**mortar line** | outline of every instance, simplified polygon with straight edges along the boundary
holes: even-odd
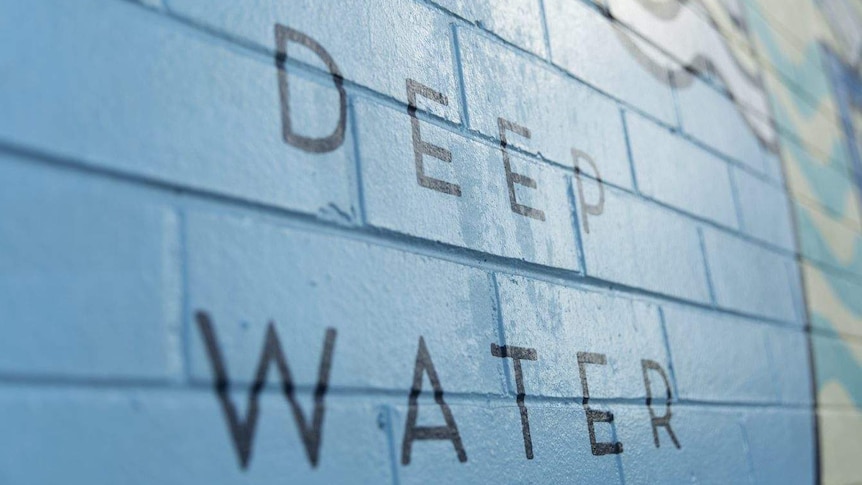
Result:
[[[571,210],[571,222],[576,240],[576,248],[581,274],[588,275],[587,268],[585,250],[583,243],[584,238],[581,233],[580,225],[581,209],[578,205],[574,194],[576,183],[574,177],[568,177],[567,184],[567,193]],[[583,175],[583,171],[579,174],[575,175],[575,177]]]
[[[728,176],[730,184],[731,192],[737,224],[740,232],[747,233],[751,230],[746,223],[742,209],[742,203],[740,199],[735,172],[730,166],[725,167],[728,172]]]
[[[539,6],[539,11],[541,22],[541,26],[543,33],[543,40],[546,53],[547,57],[547,62],[552,63],[552,59],[553,59],[550,41],[550,36],[548,24],[547,19],[547,10],[545,6],[545,0],[538,0]]]
[[[389,405],[383,405],[383,411],[385,414],[385,422],[387,437],[388,450],[390,465],[390,472],[392,476],[392,481],[393,485],[400,485],[400,470],[397,449],[393,414],[394,416],[394,409]]]
[[[43,376],[28,375],[14,376],[0,373],[0,389],[28,389],[34,392],[65,393],[72,391],[113,393],[120,392],[140,392],[174,394],[194,394],[211,395],[213,391],[212,379],[200,379],[179,387],[169,380],[87,378],[66,376],[50,378]],[[674,407],[701,408],[705,407],[746,410],[753,409],[768,409],[803,412],[810,410],[810,403],[784,403],[774,400],[732,400],[720,401],[704,399],[677,399],[670,401]],[[370,401],[391,406],[401,402],[409,392],[409,383],[403,389],[342,386],[329,386],[324,399]],[[482,392],[449,391],[444,389],[447,403],[453,406],[487,406],[516,407],[511,395]],[[555,407],[582,409],[581,396],[576,393],[569,395],[548,395],[527,393],[531,406],[548,408]],[[620,406],[645,407],[645,396],[627,397],[603,397],[590,395],[590,404],[598,406]],[[292,389],[299,401],[307,401],[315,395],[317,383],[296,383]],[[230,391],[240,400],[256,386],[249,380],[230,381]],[[284,389],[278,382],[267,382],[260,390],[260,394],[267,396],[283,396]],[[853,406],[832,405],[831,410],[854,410]],[[652,405],[668,403],[664,397],[653,397]],[[433,397],[426,395],[422,398],[433,404]]]
[[[181,282],[181,313],[179,321],[182,341],[180,342],[183,380],[188,383],[191,379],[192,374],[191,367],[191,331],[189,318],[190,314],[190,281],[188,269],[189,254],[188,247],[188,222],[185,210],[178,209],[180,237],[180,260]]]
[[[353,97],[350,97],[348,118],[351,125],[350,129],[353,146],[352,149],[354,160],[351,165],[353,172],[353,195],[357,204],[358,216],[357,221],[360,226],[365,226],[367,223],[367,212],[366,205],[365,190],[362,173],[362,163],[356,109]]]
[[[629,172],[631,177],[634,194],[641,194],[638,184],[634,164],[633,152],[631,146],[630,134],[629,133],[627,117],[623,108],[619,106],[619,111],[623,129],[623,133],[625,141]]]
[[[708,255],[706,250],[704,237],[702,228],[698,226],[697,231],[700,245],[701,255],[705,271],[709,297],[713,307],[717,306],[715,291],[709,263]]]
[[[118,183],[128,183],[143,189],[166,191],[171,194],[190,194],[178,201],[184,207],[202,206],[206,209],[213,204],[229,210],[221,213],[245,216],[253,215],[258,221],[276,225],[338,236],[352,240],[360,241],[475,267],[487,272],[493,271],[518,275],[571,287],[623,293],[634,299],[644,299],[677,303],[694,307],[720,311],[724,314],[739,316],[767,324],[783,326],[794,323],[728,308],[720,308],[700,302],[584,275],[573,270],[546,266],[513,258],[482,252],[478,250],[439,242],[380,228],[351,226],[335,221],[318,219],[314,215],[255,201],[201,189],[177,186],[156,178],[134,175],[79,163],[72,163],[67,159],[58,159],[46,154],[27,150],[15,150],[18,155],[26,155],[32,160],[73,172],[79,171],[106,178]],[[8,145],[0,144],[0,151]],[[12,163],[28,163],[19,160]]]
[[[459,92],[459,105],[460,112],[462,133],[469,130],[470,123],[466,95],[466,87],[464,77],[463,64],[461,58],[461,49],[456,25],[452,23],[449,30],[450,43],[453,55],[453,61],[455,64],[454,72],[457,77],[457,88]]]
[[[496,317],[496,324],[497,338],[500,340],[498,345],[502,347],[506,345],[504,322],[503,319],[502,305],[497,274],[492,272],[490,276],[493,285],[495,302],[497,308]],[[512,381],[511,373],[509,367],[504,358],[500,359],[503,370],[505,383],[505,394],[512,396],[514,387]]]
[[[671,402],[677,402],[680,396],[679,392],[677,379],[675,373],[675,365],[672,351],[668,335],[666,319],[663,307],[659,306],[658,311],[662,334],[662,337],[668,360],[668,365],[672,383],[674,396],[676,398],[671,400]]]

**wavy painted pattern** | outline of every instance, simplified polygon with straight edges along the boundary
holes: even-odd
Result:
[[[858,187],[854,181],[848,146],[858,140],[846,140],[838,112],[839,104],[830,74],[824,65],[823,50],[826,45],[850,66],[856,63],[862,25],[853,24],[858,7],[848,2],[797,0],[791,9],[784,0],[744,0],[753,41],[761,56],[790,82],[766,82],[768,93],[776,123],[781,128],[780,149],[790,192],[796,200],[797,235],[803,260],[802,271],[812,331],[812,353],[818,401],[818,420],[821,479],[827,483],[848,483],[862,476],[862,462],[853,450],[862,451],[862,265],[862,236],[860,232]],[[853,134],[862,128],[854,125]]]

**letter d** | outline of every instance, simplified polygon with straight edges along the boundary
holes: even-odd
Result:
[[[343,77],[338,67],[327,51],[315,40],[303,33],[283,25],[275,24],[276,50],[275,58],[278,76],[283,137],[285,142],[308,152],[317,153],[324,153],[336,150],[344,141],[346,122],[346,95],[343,85]],[[322,138],[306,137],[293,132],[290,115],[289,104],[288,76],[284,66],[287,58],[287,45],[290,40],[307,48],[316,54],[324,63],[332,76],[336,88],[339,94],[339,117],[337,125],[331,134]]]

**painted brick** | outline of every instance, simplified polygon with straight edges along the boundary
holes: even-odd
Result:
[[[723,307],[790,322],[799,322],[787,267],[793,260],[734,236],[708,228],[703,228],[704,247],[717,305]]]
[[[791,295],[794,301],[794,307],[799,320],[793,325],[803,327],[808,323],[805,317],[807,313],[807,302],[802,280],[802,270],[803,264],[798,264],[788,263],[788,281],[790,285]]]
[[[94,180],[81,173],[67,171],[3,155],[0,159],[0,205],[3,215],[0,225],[0,318],[4,323],[4,336],[0,341],[0,373],[21,376],[164,380],[178,378],[182,367],[180,352],[180,272],[178,223],[176,213],[168,206],[124,185]]]
[[[815,452],[810,448],[799,444],[815,441],[813,417],[809,410],[771,409],[747,409],[744,411],[743,426],[749,451],[754,483],[815,483]]]
[[[728,156],[758,172],[763,172],[763,150],[748,121],[740,112],[740,105],[699,79],[689,76],[690,85],[677,87],[676,93],[681,125],[684,132]]]
[[[741,170],[735,169],[733,175],[742,223],[745,232],[751,236],[790,251],[795,251],[795,244],[789,202],[786,193],[783,189],[767,183],[751,174]]]
[[[750,27],[738,1],[680,4],[673,20],[641,11],[645,2],[589,0],[399,0],[324,2],[312,0],[84,0],[69,2],[0,0],[0,61],[0,322],[0,483],[527,483],[744,483],[851,482],[860,451],[860,328],[853,304],[861,292],[847,259],[850,225],[858,224],[847,149],[833,100],[814,105],[804,92],[831,93],[825,70],[804,71],[821,53],[774,66],[764,58],[766,88],[777,108],[779,134],[761,112],[762,90],[742,90],[724,69],[735,46],[723,45],[706,17],[744,37]],[[426,343],[470,460],[460,463],[449,441],[419,439],[408,467],[399,461],[420,335]],[[278,23],[308,34],[331,54],[341,73],[334,83],[312,42],[288,45],[289,116],[302,136],[332,133],[344,100],[345,137],[334,151],[312,154],[284,142],[274,31]],[[285,392],[294,392],[307,420],[311,416],[325,331],[337,328],[319,467],[310,466]],[[778,137],[793,195],[845,220],[807,221],[827,238],[802,238],[802,263],[796,262],[780,161],[759,144],[755,132]],[[242,469],[218,395],[225,385],[241,417],[258,390],[261,410],[249,469]],[[412,123],[419,123],[422,139],[452,153],[451,163],[425,155],[426,175],[458,184],[460,196],[438,192],[417,182]],[[500,118],[530,130],[529,136],[506,133],[513,172],[537,182],[512,185],[519,203],[542,210],[544,222],[513,213],[501,150]],[[280,389],[276,370],[252,384],[271,321],[294,377]],[[522,361],[526,393],[519,396],[511,360],[492,356],[493,343],[536,348],[538,361]],[[734,99],[680,70],[693,54],[706,54]],[[595,441],[624,443],[622,455],[592,455],[585,406],[614,413],[613,423],[595,422]],[[217,378],[195,313],[210,313],[229,380]],[[443,424],[428,379],[422,378],[419,425]],[[647,400],[641,359],[659,361],[674,392],[669,401],[655,373]],[[587,365],[591,401],[584,401],[576,353],[604,353],[607,365]],[[428,85],[445,103],[417,95],[418,112],[411,122],[408,83]],[[520,399],[529,410],[534,459],[525,458]],[[682,448],[650,419],[667,413]],[[607,18],[596,5],[611,4]]]
[[[681,448],[676,448],[664,427],[658,427],[659,447],[655,446],[650,415],[647,406],[630,406],[618,405],[613,407],[618,439],[624,444],[625,452],[620,455],[626,484],[679,483],[749,483],[751,472],[746,450],[746,444],[738,416],[731,410],[706,406],[674,405],[671,409],[672,416],[670,422]],[[663,415],[666,408],[662,405],[656,405],[654,411],[659,416]]]
[[[584,409],[579,403],[553,404],[531,404],[528,397],[527,402],[534,455],[532,460],[526,460],[519,410],[514,403],[505,405],[476,403],[462,405],[452,404],[451,411],[459,430],[467,457],[467,462],[459,463],[450,441],[416,441],[413,446],[410,465],[398,467],[399,483],[427,483],[430,477],[439,482],[483,483],[488,481],[511,483],[620,483],[619,469],[614,455],[592,456]],[[443,424],[443,419],[438,407],[430,400],[419,408],[420,423],[425,412],[428,425]],[[397,442],[401,442],[407,410],[402,406],[393,411],[394,431]],[[611,426],[599,422],[595,427],[598,440],[610,440]]]
[[[823,441],[823,445],[819,450],[821,476],[823,483],[851,483],[859,478],[855,467],[847,465],[854,463],[859,455],[860,447],[858,443],[858,437],[862,431],[862,415],[855,410],[847,409],[820,409],[818,413],[818,432],[834,438]]]
[[[542,20],[542,12],[539,0],[434,0],[437,4],[470,21],[475,22],[482,27],[498,35],[505,40],[534,53],[541,57],[547,57]]]
[[[288,145],[282,140],[278,85],[273,61],[240,54],[234,48],[217,44],[153,12],[128,2],[86,0],[82,3],[58,5],[48,0],[36,0],[24,3],[5,2],[1,30],[13,29],[19,48],[0,51],[0,67],[4,72],[0,97],[0,137],[8,142],[29,146],[97,166],[283,207],[328,216],[352,213],[350,175],[352,144],[349,138],[337,151],[314,156]],[[307,137],[330,133],[338,118],[338,94],[330,81],[321,85],[295,76],[291,78],[295,122],[302,120]]]
[[[859,371],[860,366],[859,362],[862,355],[862,344],[857,340],[852,340],[844,338],[833,329],[821,329],[816,333],[811,335],[814,360],[812,367],[816,375],[816,380],[818,384],[817,405],[821,408],[854,408],[859,401],[859,387],[862,381]]]
[[[327,396],[318,468],[310,467],[290,406],[279,392],[261,394],[260,411],[249,468],[241,470],[224,418],[214,394],[207,389],[188,391],[151,389],[139,390],[33,389],[8,387],[0,391],[0,403],[4,432],[18,437],[12,446],[4,446],[0,459],[0,480],[4,483],[62,483],[72,481],[93,484],[185,484],[193,482],[235,484],[256,482],[325,483],[385,483],[390,480],[386,433],[378,427],[378,408],[366,400],[356,400]],[[305,414],[311,415],[311,396],[298,396]],[[52,466],[32,466],[36,462]]]
[[[602,179],[622,187],[631,187],[631,175],[627,158],[621,118],[616,105],[583,85],[549,69],[523,55],[503,47],[482,36],[459,28],[458,39],[464,73],[465,94],[470,128],[495,138],[499,137],[498,118],[502,117],[529,129],[532,136],[528,139],[509,133],[507,142],[531,152],[538,153],[562,165],[574,167],[573,148],[587,153],[597,166]],[[592,177],[596,174],[580,159],[577,163]],[[563,110],[560,106],[568,106],[573,108]]]
[[[263,343],[267,322],[274,321],[297,383],[314,385],[327,326],[337,329],[330,381],[331,386],[370,389],[410,390],[419,337],[423,336],[446,391],[498,393],[502,391],[502,368],[500,360],[491,356],[488,347],[497,340],[490,275],[478,270],[394,250],[325,235],[306,233],[256,222],[215,215],[193,213],[188,216],[188,250],[189,306],[192,311],[203,309],[210,313],[233,381],[248,381],[253,377]],[[191,367],[193,378],[210,381],[212,377],[201,336],[195,327],[190,331]]]
[[[501,148],[468,140],[460,134],[450,132],[419,119],[420,139],[450,151],[452,161],[448,163],[429,155],[423,155],[423,172],[427,176],[459,185],[460,196],[423,186],[418,182],[410,117],[406,113],[361,101],[356,108],[358,123],[364,202],[368,223],[374,226],[497,255],[565,269],[579,270],[579,262],[568,189],[569,183],[563,170],[523,159],[514,153],[509,153],[512,171],[532,178],[538,186],[534,189],[513,182],[517,203],[542,211],[544,220],[516,213],[512,208]]]
[[[764,150],[764,172],[772,181],[776,182],[779,186],[784,187],[785,183],[785,178],[783,170],[783,163],[779,154],[768,150]]]
[[[714,7],[712,13],[700,5],[675,0],[667,4],[666,12],[672,12],[672,19],[664,18],[657,10],[651,11],[648,5],[622,0],[610,0],[609,10],[614,19],[647,38],[677,61],[701,71],[705,75],[718,76],[738,93],[743,94],[757,106],[766,107],[763,92],[745,75],[758,71],[759,67],[746,35],[737,31],[722,31],[718,22],[730,22],[732,7],[724,5]],[[710,14],[722,13],[729,18],[715,18]],[[704,60],[708,58],[709,68],[703,66]]]
[[[807,304],[806,314],[812,327],[824,331],[829,334],[835,334],[853,336],[862,336],[862,331],[857,314],[853,311],[843,306],[843,301],[854,301],[854,295],[859,295],[862,290],[862,284],[858,279],[850,278],[846,275],[803,259],[800,265],[801,272],[805,282],[805,300]],[[848,343],[854,341],[847,338]]]
[[[800,406],[810,406],[812,402],[812,372],[810,366],[810,357],[808,341],[808,335],[801,329],[786,329],[768,325],[765,329],[769,353],[775,384],[778,390],[778,396],[781,404]]]
[[[370,3],[362,0],[348,0],[324,4],[316,0],[295,0],[288,2],[277,0],[257,0],[240,4],[229,0],[214,1],[202,0],[165,0],[170,10],[220,31],[274,53],[274,25],[278,23],[300,31],[319,42],[332,57],[346,79],[406,103],[405,79],[410,78],[429,86],[447,96],[450,102],[447,107],[431,103],[420,105],[450,120],[459,121],[459,105],[450,38],[450,21],[442,14],[413,0],[387,0]],[[288,56],[325,69],[318,58],[309,49],[289,49]]]
[[[504,344],[537,349],[537,361],[521,361],[527,395],[541,395],[557,397],[583,397],[582,384],[579,378],[578,352],[602,353],[606,356],[606,365],[585,365],[590,398],[637,398],[646,396],[641,359],[648,359],[660,364],[670,380],[671,376],[657,307],[646,303],[558,286],[514,276],[497,275]],[[657,381],[653,393],[658,399],[664,396],[661,383]],[[510,380],[510,392],[515,392],[513,376]]]
[[[725,162],[664,128],[636,114],[626,112],[626,123],[636,180],[640,193],[645,196],[732,228],[737,228],[737,218],[728,166]]]
[[[575,76],[611,95],[640,108],[668,124],[675,125],[676,119],[668,72],[674,65],[670,59],[652,46],[640,39],[628,37],[598,11],[581,2],[564,0],[548,0],[545,2],[552,61]],[[653,72],[648,72],[640,62],[651,64]]]
[[[698,54],[710,59],[724,63],[731,54],[727,49],[726,42],[714,28],[693,8],[688,4],[674,0],[667,5],[667,12],[673,12],[671,22],[654,11],[650,10],[650,6],[638,3],[614,0],[592,0],[596,3],[604,4],[614,19],[647,38],[676,59],[688,63]]]
[[[770,93],[775,115],[775,122],[777,130],[805,148],[810,153],[828,160],[843,174],[848,170],[850,161],[845,144],[835,142],[844,138],[840,115],[831,95],[822,94],[820,99],[804,92],[792,84],[788,84],[787,80],[778,78],[768,71],[765,71],[764,82]]]
[[[770,344],[768,340],[772,335],[767,333],[763,325],[753,321],[716,315],[710,312],[668,305],[662,307],[673,367],[680,397],[686,400],[743,403],[749,402],[766,403],[777,403],[780,392],[770,360]],[[807,364],[807,358],[803,355],[795,356],[803,366]]]
[[[597,216],[587,214],[586,219],[589,229],[585,228],[582,203],[578,202],[579,224],[587,274],[610,281],[678,297],[704,302],[709,301],[709,291],[696,227],[690,220],[610,187],[604,186],[604,206],[602,214]],[[584,179],[582,183],[586,204],[596,204],[599,199],[599,187],[597,183]]]
[[[762,64],[762,75],[770,93],[774,93],[775,89],[771,85],[781,82],[803,95],[806,100],[813,100],[832,89],[826,62],[815,42],[804,45],[798,40],[797,33],[792,33],[788,36],[781,28],[777,29],[768,27],[754,2],[746,0],[741,3],[746,5],[748,14],[745,19],[750,22],[752,43]],[[803,28],[818,28],[821,24],[817,22],[804,22],[804,27],[797,22],[792,22]],[[797,12],[800,18],[805,18],[806,14]],[[817,34],[805,33],[813,39]]]
[[[822,206],[830,213],[839,217],[846,217],[851,224],[859,225],[860,218],[859,209],[847,200],[859,197],[859,190],[847,175],[836,169],[828,158],[813,155],[800,146],[794,139],[781,135],[779,138],[787,172],[787,187],[790,195],[794,198]]]
[[[795,202],[796,219],[800,227],[800,251],[806,258],[842,271],[862,276],[862,237],[860,233],[849,226],[849,221],[838,219],[822,210],[803,203]]]
[[[742,110],[745,118],[755,125],[756,132],[770,139],[775,130],[765,121],[770,111],[768,97],[760,82],[761,65],[753,50],[743,23],[735,24],[742,17],[740,12],[734,12],[734,3],[704,5],[675,0],[659,6],[624,0],[607,1],[609,11],[615,20],[625,25],[624,33],[631,38],[644,37],[668,54],[674,61],[687,66],[686,72],[677,67],[673,73],[678,88],[685,89],[692,80],[691,69],[700,77],[726,88],[745,109]]]

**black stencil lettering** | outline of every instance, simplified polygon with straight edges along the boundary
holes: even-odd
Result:
[[[524,442],[525,452],[527,459],[533,459],[533,452],[529,421],[528,412],[525,402],[525,386],[524,388],[521,360],[537,361],[537,352],[534,348],[529,348],[513,346],[501,346],[491,343],[491,354],[496,357],[503,358],[513,358],[513,363],[517,392],[516,401],[520,411],[523,438]]]
[[[459,185],[428,176],[424,173],[424,156],[427,155],[449,163],[452,161],[451,152],[445,148],[425,142],[421,137],[419,120],[416,116],[417,107],[416,100],[417,94],[444,106],[448,106],[448,100],[445,95],[408,77],[406,81],[406,87],[408,103],[408,113],[411,119],[412,135],[417,182],[420,186],[455,196],[461,197],[461,189]]]
[[[597,353],[578,352],[577,357],[579,373],[582,386],[583,400],[583,404],[586,414],[592,454],[596,456],[611,454],[619,454],[623,452],[623,443],[619,442],[597,442],[595,434],[595,423],[599,422],[604,423],[614,423],[614,417],[611,412],[592,409],[588,404],[590,396],[588,383],[586,373],[586,364],[606,365],[606,355]]]
[[[282,391],[289,403],[309,460],[313,468],[318,465],[322,428],[325,410],[324,399],[327,389],[336,335],[336,330],[330,327],[326,331],[314,397],[314,409],[310,427],[301,408],[294,395],[294,386],[289,367],[273,323],[268,324],[265,340],[253,383],[248,398],[246,417],[241,420],[229,393],[230,382],[227,370],[213,326],[207,313],[199,310],[196,314],[197,325],[204,341],[211,366],[216,379],[214,388],[226,419],[242,470],[249,466],[259,410],[258,396],[264,387],[271,362],[274,360],[281,379]]]
[[[317,153],[323,153],[333,151],[342,145],[344,140],[346,124],[346,93],[343,86],[343,77],[340,70],[331,56],[318,42],[305,34],[284,25],[276,24],[275,29],[276,51],[275,61],[277,70],[279,89],[283,139],[286,143],[308,152]],[[294,42],[303,46],[315,53],[324,63],[329,71],[339,95],[339,117],[337,125],[331,134],[323,138],[305,137],[294,132],[290,115],[288,75],[285,66],[287,55],[287,42]]]
[[[595,163],[589,155],[582,151],[572,148],[572,154],[574,163],[576,179],[581,210],[582,222],[585,233],[589,233],[589,226],[588,215],[592,215],[596,216],[602,214],[605,200],[603,183],[598,169]],[[585,160],[592,168],[596,175],[597,185],[599,189],[599,199],[597,203],[593,204],[588,204],[585,199],[579,160]]]
[[[672,394],[668,378],[664,370],[659,363],[651,360],[644,359],[642,361],[643,378],[646,391],[646,402],[651,418],[651,424],[655,446],[660,448],[660,443],[658,431],[658,427],[664,427],[676,448],[682,448],[672,428],[670,422],[672,416],[671,409],[671,404]],[[650,370],[657,372],[663,380],[666,390],[666,409],[664,415],[657,417],[652,407],[652,392],[649,374]]]
[[[414,370],[414,376],[408,402],[408,412],[402,446],[402,465],[408,465],[411,459],[412,445],[415,440],[447,440],[451,441],[460,462],[467,462],[467,456],[460,437],[458,429],[449,407],[443,399],[443,390],[423,337],[420,337]],[[435,402],[440,407],[446,423],[445,426],[416,426],[418,414],[418,404],[417,399],[422,391],[422,381],[423,373],[427,373],[433,389]]]
[[[499,134],[502,154],[507,181],[510,203],[512,211],[521,215],[542,221],[545,221],[545,215],[543,211],[518,203],[514,183],[534,189],[538,188],[535,180],[522,174],[512,172],[509,155],[507,149],[508,142],[507,141],[506,132],[510,131],[522,137],[530,139],[531,135],[529,129],[499,116],[498,121]]]

